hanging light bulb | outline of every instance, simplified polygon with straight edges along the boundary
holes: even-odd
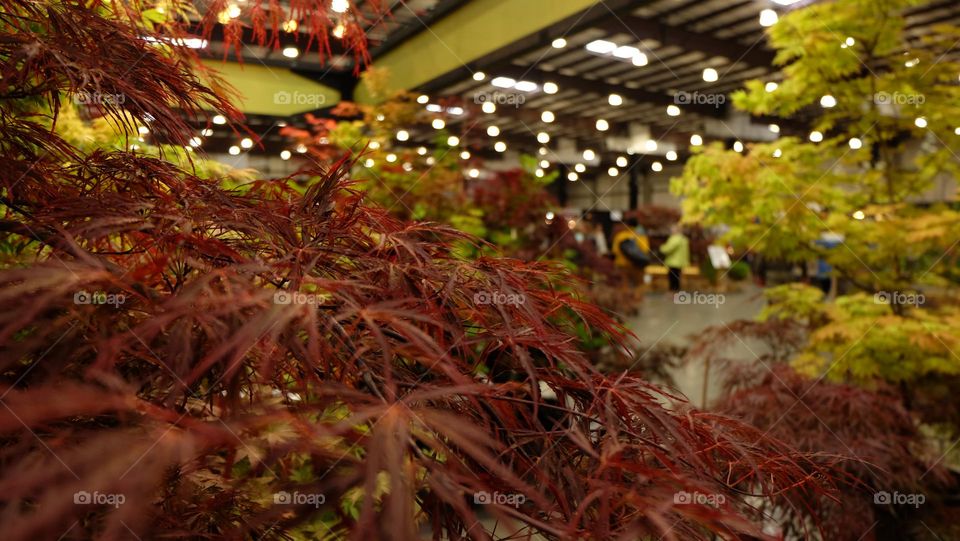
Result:
[[[824,95],[820,100],[820,105],[824,108],[831,108],[837,106],[837,100],[831,95]]]
[[[778,89],[778,83],[771,81],[772,82],[767,82],[765,86],[765,91],[769,93],[771,93]]]
[[[401,142],[406,141],[409,139],[409,133],[405,130],[399,130],[396,134],[396,139]]]
[[[666,153],[665,156],[668,161],[675,161],[678,159],[678,155],[675,151],[671,150]]]
[[[652,163],[651,168],[654,172],[660,172],[663,170],[663,166],[661,162],[657,161],[656,161]]]
[[[228,152],[230,155],[239,155],[241,151],[239,147],[235,145],[233,145],[229,147]]]
[[[595,152],[591,149],[587,149],[583,151],[582,155],[583,159],[587,161],[591,161],[595,159],[597,157],[596,156]]]
[[[491,137],[495,137],[499,135],[500,134],[500,130],[497,126],[493,125],[495,126],[489,126],[486,131],[487,135]]]
[[[575,164],[574,168],[577,173],[582,173],[586,171],[586,169],[585,165],[581,163],[576,163],[578,164]]]
[[[558,84],[551,82],[547,82],[543,84],[543,89],[544,93],[549,94],[556,94],[559,90]]]
[[[545,123],[551,123],[555,120],[555,116],[553,112],[549,111],[543,111],[541,115],[541,120]]]
[[[539,132],[536,137],[538,142],[542,144],[546,144],[550,141],[550,137],[548,133],[544,132]]]
[[[349,10],[350,4],[348,0],[331,0],[330,9],[336,13],[344,13]]]
[[[680,108],[678,106],[674,105],[669,105],[666,111],[668,116],[673,117],[675,117],[680,116],[681,112]]]
[[[501,141],[497,141],[494,146],[495,151],[501,153],[505,152],[507,149],[507,144]]]
[[[422,146],[419,146],[417,150],[417,154],[422,156],[427,154],[428,151],[427,151],[426,147]]]
[[[619,176],[619,170],[615,167],[610,167],[607,172],[608,176],[615,177]]]
[[[716,69],[712,68],[704,68],[702,75],[704,82],[714,82],[719,79],[719,75]]]
[[[485,73],[481,71],[477,71],[472,75],[473,80],[478,81],[482,81],[486,78],[486,74]]]
[[[657,142],[654,140],[650,139],[645,142],[645,150],[648,152],[653,152],[657,150],[658,146]]]
[[[472,178],[477,178],[481,175],[480,174],[479,170],[475,168],[471,168],[468,173],[468,175]]]
[[[742,153],[744,149],[744,144],[740,141],[735,141],[733,145],[733,150],[738,153]]]
[[[917,117],[914,122],[915,125],[919,128],[926,128],[928,125],[928,121],[923,117]]]
[[[623,101],[622,97],[618,94],[610,94],[608,97],[608,103],[613,106],[618,106],[622,105]]]
[[[429,96],[428,96],[424,94],[418,96],[417,101],[420,104],[427,104],[429,101]]]
[[[555,48],[559,49],[563,48],[567,45],[567,41],[564,38],[560,37],[562,38],[557,38],[552,41],[552,47]]]
[[[693,134],[690,139],[690,144],[695,147],[697,146],[701,146],[703,144],[703,140],[701,136],[697,134]]]
[[[397,158],[396,154],[392,153],[388,153],[386,157],[386,161],[390,163],[392,163],[396,162]]]
[[[598,119],[596,122],[596,129],[599,131],[607,131],[609,128],[609,123],[604,119]]]
[[[447,142],[448,146],[457,146],[460,142],[458,137],[456,136],[452,136],[448,137]]]
[[[495,104],[489,101],[487,101],[482,104],[481,109],[484,113],[491,114],[492,114],[496,111],[496,107]]]
[[[862,148],[863,144],[861,140],[858,138],[854,137],[849,140],[848,144],[851,149],[856,150]]]
[[[280,154],[281,159],[286,161],[290,159],[292,155],[292,153],[288,150],[282,150]]]
[[[240,146],[245,149],[247,149],[252,148],[253,144],[253,141],[249,138],[243,138],[240,143]]]
[[[578,174],[575,172],[569,172],[567,176],[568,180],[572,182],[578,180]]]
[[[616,165],[620,167],[625,167],[628,165],[628,161],[626,157],[622,156],[618,156],[616,160]]]
[[[778,16],[777,12],[771,9],[765,9],[760,12],[759,18],[759,22],[761,26],[765,27],[769,27],[775,25],[778,21]]]
[[[822,132],[818,131],[814,131],[810,133],[809,138],[811,142],[818,143],[822,141],[824,137]]]
[[[299,50],[295,47],[291,46],[283,49],[282,53],[283,56],[289,58],[297,58],[299,55]]]
[[[444,128],[445,126],[445,122],[444,120],[439,118],[434,118],[431,124],[433,128],[439,130]]]
[[[464,150],[460,153],[460,157],[462,160],[466,160],[470,159],[471,155],[469,151],[465,150]]]

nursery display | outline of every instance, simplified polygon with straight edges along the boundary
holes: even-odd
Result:
[[[804,517],[805,535],[816,535],[820,511],[845,481],[834,474],[847,459],[796,450],[728,416],[699,411],[636,376],[602,376],[588,362],[575,337],[584,328],[621,344],[628,331],[569,291],[570,276],[558,265],[487,256],[468,259],[451,247],[481,241],[450,226],[408,221],[370,204],[349,176],[358,166],[348,158],[308,165],[289,178],[256,178],[239,184],[215,166],[193,168],[191,155],[172,152],[197,136],[190,123],[216,112],[242,122],[213,73],[203,72],[182,40],[187,38],[179,15],[193,5],[169,0],[161,10],[134,0],[27,2],[0,0],[0,85],[2,246],[0,340],[3,388],[0,392],[0,507],[5,539],[220,539],[490,539],[493,519],[525,536],[558,539],[662,538],[667,539],[778,538],[784,530],[763,513],[766,507]],[[102,118],[126,144],[72,144],[61,131],[61,103],[77,94],[100,96],[84,113]],[[304,2],[293,10],[323,33],[327,3]],[[140,125],[170,142],[166,151],[135,148]],[[265,2],[249,4],[254,21],[274,20]],[[216,0],[204,20],[229,7]]]

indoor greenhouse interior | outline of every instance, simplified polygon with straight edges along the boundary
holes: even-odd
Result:
[[[960,541],[960,1],[941,0],[0,0],[0,499],[0,540],[289,540]]]

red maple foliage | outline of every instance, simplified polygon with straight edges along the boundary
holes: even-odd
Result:
[[[106,8],[69,1],[46,5],[0,0],[6,25],[0,28],[1,83],[0,240],[11,261],[0,270],[0,407],[0,511],[5,539],[252,538],[282,538],[298,526],[324,523],[332,535],[362,539],[415,539],[423,527],[435,538],[490,538],[479,519],[487,515],[522,526],[519,536],[608,539],[660,536],[666,539],[765,537],[756,501],[818,501],[830,484],[828,472],[806,455],[724,416],[664,406],[675,399],[635,377],[604,378],[575,346],[573,328],[581,321],[616,342],[625,332],[598,309],[564,292],[566,276],[554,266],[491,257],[468,262],[451,253],[451,244],[471,238],[449,228],[406,222],[366,205],[345,176],[349,162],[300,172],[295,180],[309,179],[303,192],[289,178],[263,179],[234,190],[158,158],[121,151],[83,152],[32,120],[45,113],[56,121],[58,93],[92,90],[130,94],[121,106],[104,109],[119,125],[146,114],[175,141],[187,138],[183,120],[207,105],[233,111],[217,93],[198,82],[177,54],[142,47],[142,28]]]

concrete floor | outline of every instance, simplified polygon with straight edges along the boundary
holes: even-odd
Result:
[[[694,301],[689,304],[674,303],[674,294],[666,292],[651,292],[646,294],[638,315],[627,319],[626,324],[641,340],[641,352],[658,344],[689,345],[694,337],[707,328],[741,319],[752,319],[757,316],[765,304],[761,288],[749,282],[737,284],[737,291],[723,293],[723,299],[705,297],[711,293],[705,292],[701,295],[686,297]],[[704,381],[704,373],[702,364],[692,364],[672,372],[679,391],[688,397],[694,404],[701,406]],[[739,345],[728,352],[738,358],[753,359],[754,355],[747,346]],[[712,376],[708,396],[716,396],[715,380]],[[713,304],[697,304],[714,300],[720,301]]]

